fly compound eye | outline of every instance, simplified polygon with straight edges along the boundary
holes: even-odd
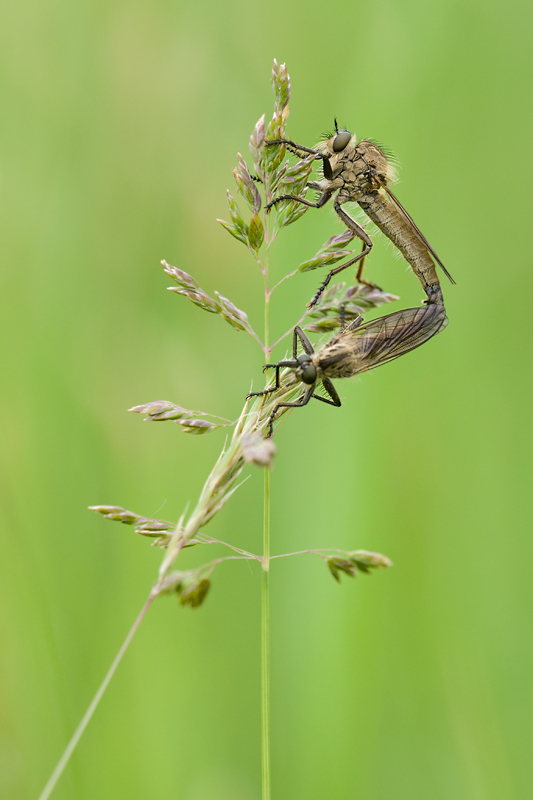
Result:
[[[301,365],[311,361],[311,358],[309,354],[306,353],[302,353],[297,356],[296,360],[300,366]]]
[[[303,383],[310,385],[314,384],[316,382],[317,372],[316,367],[311,363],[306,363],[303,367],[301,373],[301,379]]]
[[[351,133],[345,129],[340,129],[337,133],[333,141],[332,148],[335,153],[342,152],[348,144],[351,138]]]

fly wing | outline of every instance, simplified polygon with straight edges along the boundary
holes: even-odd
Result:
[[[399,212],[415,235],[433,257],[442,269],[452,284],[456,283],[432,247],[419,229],[410,215],[390,189],[390,188],[377,178],[378,181],[389,196],[397,208]]]
[[[393,360],[417,348],[445,328],[448,323],[444,306],[435,304],[431,304],[423,307],[407,309],[376,319],[342,335],[343,339],[351,339],[350,345],[354,356],[354,374],[364,372]]]

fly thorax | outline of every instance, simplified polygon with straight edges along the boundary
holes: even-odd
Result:
[[[377,144],[367,140],[363,140],[357,144],[358,155],[363,163],[366,167],[365,174],[370,183],[375,185],[376,191],[380,184],[375,179],[376,176],[381,183],[387,183],[391,174],[391,167],[386,156]]]

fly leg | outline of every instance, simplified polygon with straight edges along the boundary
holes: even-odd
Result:
[[[339,396],[334,386],[331,381],[327,378],[322,378],[322,384],[331,399],[326,398],[322,396],[315,394],[312,395],[313,398],[334,406],[339,407],[341,406],[341,401]]]
[[[314,349],[309,339],[300,327],[296,326],[293,332],[293,360],[281,361],[275,364],[265,364],[263,371],[273,367],[276,371],[275,376],[275,385],[259,392],[248,393],[247,398],[255,396],[260,396],[268,394],[281,388],[280,381],[280,369],[284,367],[295,368],[298,366],[297,356],[298,344],[299,339],[305,352],[310,355],[314,353]]]
[[[318,209],[325,205],[330,199],[333,192],[327,189],[319,198],[317,202],[312,202],[304,198],[294,195],[283,195],[273,199],[272,201],[265,206],[265,209],[268,213],[273,206],[282,201],[289,200],[295,201],[307,206]]]
[[[342,333],[348,331],[354,330],[362,324],[363,320],[363,315],[357,315],[350,324],[346,328],[346,304],[343,304],[341,307],[340,332]]]
[[[299,151],[308,154],[313,155],[319,158],[324,157],[317,150],[305,147],[296,143],[291,140],[283,139],[277,139],[273,140],[265,140],[265,145],[269,146],[286,144],[288,150],[300,158],[304,158]]]
[[[299,338],[301,343],[304,350],[308,355],[312,355],[315,351],[310,341],[306,335],[300,327],[296,326],[294,330],[293,337],[293,357],[296,361],[297,357],[297,337]]]
[[[346,310],[346,306],[344,303],[341,307],[341,311],[340,326],[341,333],[344,332],[345,326]]]
[[[375,288],[375,284],[367,281],[362,278],[366,257],[366,255],[361,258],[356,275],[357,282],[361,283],[370,287]],[[365,249],[365,243],[363,243],[362,251]]]
[[[290,367],[294,368],[298,366],[298,364],[295,359],[294,361],[282,361],[275,364],[266,364],[263,369],[263,371],[270,368],[275,368],[276,371],[275,376],[275,383],[273,386],[258,392],[252,392],[247,395],[247,399],[256,396],[261,396],[266,395],[281,388],[280,383],[280,369],[284,367]]]
[[[347,228],[363,241],[363,247],[361,251],[358,255],[330,271],[314,296],[311,301],[307,304],[309,309],[315,305],[333,277],[348,267],[360,261],[361,262],[357,274],[357,280],[362,283],[376,289],[375,285],[362,279],[362,274],[365,257],[372,251],[373,243],[366,231],[341,208],[341,204],[337,196],[334,206],[336,212]]]
[[[278,404],[270,416],[269,425],[269,433],[267,438],[271,438],[273,434],[273,425],[275,416],[279,409],[283,407],[302,407],[308,403],[312,397],[327,404],[337,407],[341,407],[341,400],[331,381],[327,378],[323,378],[322,383],[324,388],[329,395],[330,399],[326,398],[314,393],[316,384],[310,387],[307,391],[297,402],[291,403],[287,402]]]
[[[280,409],[285,407],[289,408],[302,407],[306,405],[314,395],[313,394],[316,385],[312,385],[298,401],[292,403],[288,402],[283,402],[276,405],[269,419],[269,430],[267,438],[272,438],[273,434],[273,427],[275,416]]]
[[[357,281],[372,288],[376,288],[374,284],[363,279],[362,276],[366,257],[370,252],[373,246],[373,242],[363,228],[341,208],[341,203],[337,197],[334,207],[337,214],[347,227],[350,230],[363,241],[361,253],[355,258],[331,271],[333,275],[358,261],[360,261],[356,276]]]
[[[346,332],[354,330],[361,325],[363,321],[363,317],[362,315],[358,315],[347,327],[344,332]]]
[[[274,140],[265,140],[266,146],[285,144],[288,150],[303,160],[306,156],[301,153],[313,155],[317,159],[321,159],[323,163],[324,176],[327,180],[331,180],[333,177],[329,156],[327,156],[314,149],[299,145],[290,140],[282,139],[278,139]]]

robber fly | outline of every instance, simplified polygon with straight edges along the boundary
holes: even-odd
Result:
[[[443,304],[443,297],[434,261],[438,263],[453,284],[453,279],[415,223],[387,185],[395,176],[393,166],[382,148],[370,140],[356,141],[356,137],[344,128],[339,130],[335,119],[335,133],[312,149],[296,144],[290,140],[278,139],[264,142],[269,146],[285,144],[289,150],[302,159],[311,155],[323,162],[323,180],[308,182],[307,186],[322,193],[314,203],[302,197],[287,194],[273,199],[267,206],[267,211],[277,203],[286,200],[296,201],[310,207],[320,208],[326,204],[335,192],[334,209],[347,228],[363,241],[363,246],[360,254],[331,270],[308,305],[312,307],[316,303],[334,275],[359,261],[357,280],[371,286],[375,286],[362,278],[365,259],[372,249],[373,242],[363,228],[342,209],[342,205],[348,202],[357,202],[367,215],[401,252],[420,281],[427,296],[427,304]]]
[[[316,352],[308,338],[301,328],[296,325],[293,335],[293,359],[265,365],[265,369],[275,368],[275,385],[260,392],[251,393],[248,397],[265,395],[280,388],[280,369],[287,367],[293,369],[296,380],[306,385],[305,393],[295,402],[281,402],[276,405],[269,419],[268,438],[272,437],[274,420],[280,408],[304,406],[313,398],[334,406],[341,406],[341,401],[331,379],[350,377],[389,362],[417,348],[445,328],[448,322],[444,306],[434,303],[421,307],[402,310],[363,324],[360,315]],[[316,393],[320,383],[328,397]],[[304,352],[297,355],[298,341],[302,344]]]

